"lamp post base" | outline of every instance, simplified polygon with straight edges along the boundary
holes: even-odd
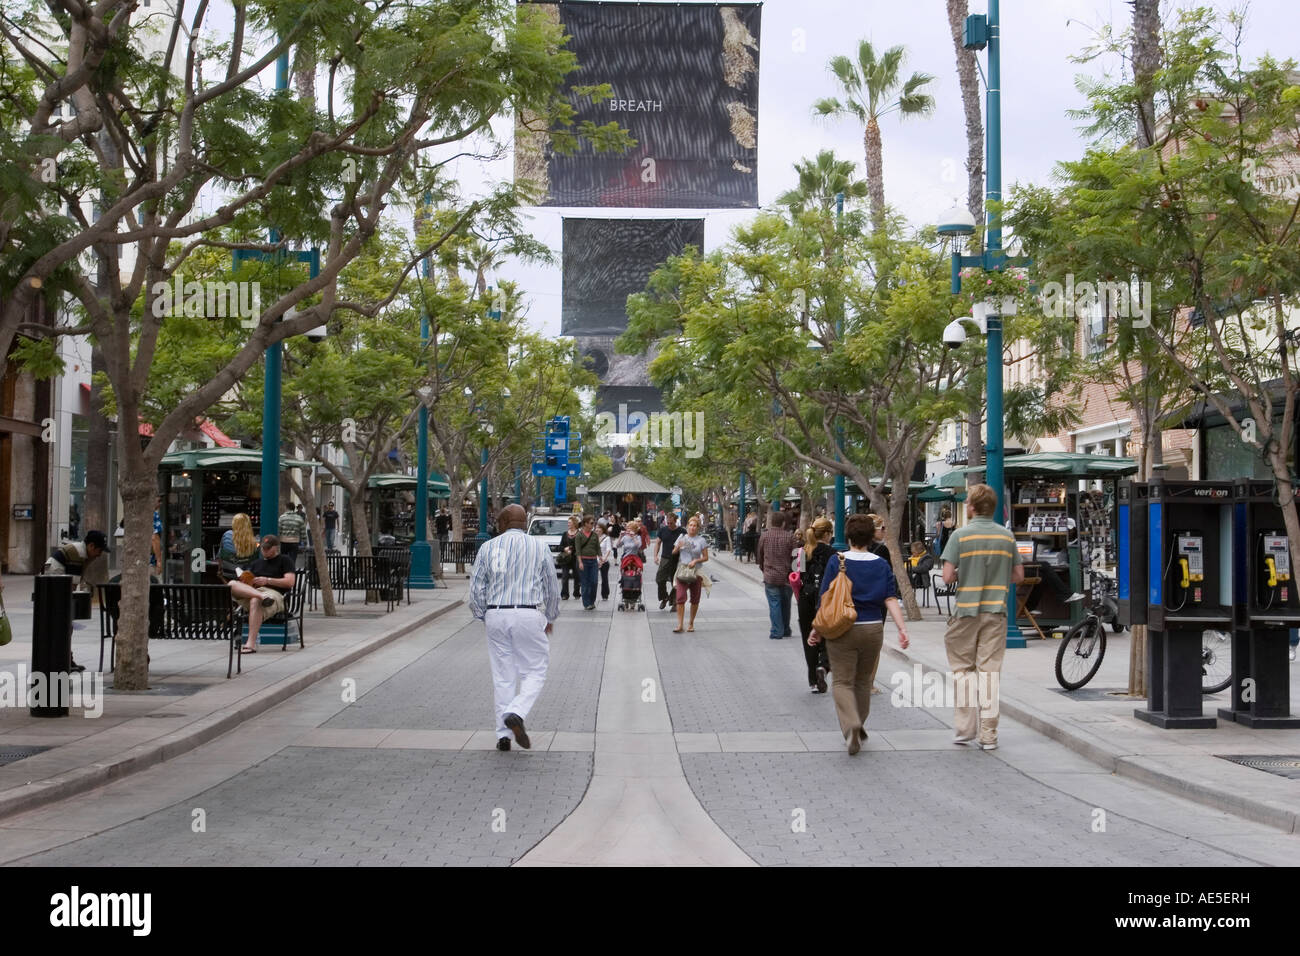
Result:
[[[432,575],[432,547],[427,541],[416,541],[411,546],[411,559],[408,580],[409,587],[414,590],[434,589],[438,586]]]

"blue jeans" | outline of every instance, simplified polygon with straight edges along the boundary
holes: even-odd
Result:
[[[581,594],[584,607],[594,606],[596,602],[597,586],[599,578],[599,563],[597,558],[583,558],[581,562],[580,574]]]
[[[771,626],[770,638],[776,638],[783,637],[790,632],[792,589],[789,585],[773,586],[764,584],[764,588],[768,604]]]

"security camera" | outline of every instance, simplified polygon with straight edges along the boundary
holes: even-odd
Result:
[[[305,337],[312,343],[319,343],[325,340],[329,334],[325,325],[320,325],[304,333]]]
[[[945,328],[943,334],[943,342],[948,349],[956,349],[962,346],[967,340],[967,334],[963,323],[959,318],[949,323]]]

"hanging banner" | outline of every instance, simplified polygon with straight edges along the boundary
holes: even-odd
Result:
[[[617,336],[627,328],[626,302],[628,295],[645,291],[651,273],[670,257],[681,255],[689,244],[703,252],[704,224],[702,219],[590,219],[564,218],[562,232],[562,335]],[[617,383],[630,385],[643,383],[627,381]]]
[[[599,103],[571,94],[575,124],[587,120],[602,126],[613,121],[628,130],[636,145],[623,154],[598,153],[586,142],[570,155],[553,155],[543,137],[519,127],[516,132],[516,178],[532,180],[545,190],[542,205],[662,208],[757,208],[757,163],[758,71],[761,4],[582,3],[530,3],[563,27],[580,68],[566,78],[569,88],[609,83],[614,96]]]

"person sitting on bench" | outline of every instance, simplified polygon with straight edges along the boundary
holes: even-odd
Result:
[[[294,561],[280,552],[280,542],[276,535],[267,535],[262,538],[261,554],[252,561],[245,575],[239,575],[247,580],[247,573],[252,573],[251,581],[232,580],[229,584],[233,599],[249,614],[248,642],[240,647],[241,653],[256,653],[260,628],[264,620],[277,616],[284,611],[284,595],[293,589],[295,581]]]

